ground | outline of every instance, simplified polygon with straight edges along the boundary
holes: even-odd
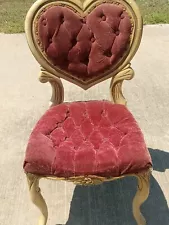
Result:
[[[39,212],[32,204],[29,197],[27,183],[22,168],[26,145],[30,134],[36,122],[47,109],[51,93],[50,85],[38,83],[39,66],[29,51],[24,34],[0,34],[1,51],[0,52],[1,71],[0,94],[0,105],[1,109],[0,116],[0,195],[0,224],[5,225],[25,225],[36,224]],[[146,142],[152,157],[154,166],[153,176],[151,178],[151,190],[149,198],[142,208],[144,214],[147,220],[147,225],[169,225],[169,211],[167,203],[169,203],[169,110],[169,65],[168,61],[169,57],[169,25],[165,25],[159,26],[156,25],[152,26],[145,26],[142,42],[139,50],[136,56],[132,62],[132,66],[135,71],[135,78],[131,81],[126,81],[124,85],[124,93],[128,101],[128,107],[135,117],[140,125],[144,134]],[[136,225],[131,212],[132,200],[136,190],[136,183],[134,179],[128,178],[123,180],[115,181],[96,187],[76,187],[70,183],[49,181],[45,180],[41,182],[41,187],[49,207],[49,225],[55,224],[78,225]],[[110,79],[84,92],[76,86],[64,81],[65,93],[65,101],[96,99],[109,99],[109,89]]]
[[[26,145],[30,134],[35,124],[42,114],[47,110],[51,92],[50,86],[46,84],[40,84],[38,80],[39,66],[32,56],[28,48],[24,34],[0,34],[1,51],[0,52],[1,71],[0,94],[0,104],[1,108],[0,119],[0,148],[1,152],[0,161],[0,201],[1,205],[0,210],[0,224],[7,225],[15,224],[20,225],[25,225],[36,224],[38,215],[38,210],[33,207],[28,194],[28,189],[25,176],[23,172],[22,167]],[[136,56],[132,62],[132,65],[135,71],[135,78],[129,82],[125,82],[124,88],[124,92],[128,102],[128,107],[135,117],[143,131],[147,145],[153,160],[154,169],[152,174],[150,195],[146,203],[143,205],[142,210],[146,218],[148,225],[169,225],[169,211],[168,207],[169,201],[169,104],[169,70],[168,66],[169,52],[169,25],[155,25],[153,26],[145,26],[141,46]],[[85,225],[135,225],[131,211],[132,200],[136,190],[136,180],[129,178],[127,179],[115,181],[95,187],[75,187],[72,183],[42,181],[41,187],[49,207],[49,220],[48,224]],[[23,32],[23,26],[25,15],[33,0],[0,0],[0,32],[11,33],[18,33]],[[169,2],[166,0],[138,0],[144,19],[144,23],[169,23]],[[63,82],[65,89],[65,101],[96,99],[109,99],[109,89],[110,79],[85,92],[76,86],[64,81]]]
[[[0,32],[7,33],[19,33],[24,31],[24,21],[25,15],[27,11],[31,5],[36,0],[0,0]],[[167,0],[136,0],[136,1],[140,7],[143,17],[144,21],[144,25],[145,24],[169,23],[169,1]]]

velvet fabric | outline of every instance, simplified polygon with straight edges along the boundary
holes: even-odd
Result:
[[[39,20],[38,29],[40,44],[43,48],[48,58],[52,63],[54,65],[76,76],[80,79],[85,80],[91,78],[100,74],[116,64],[124,55],[129,46],[131,30],[132,25],[128,14],[124,10],[121,5],[116,5],[108,3],[104,3],[96,7],[89,15],[84,18],[80,17],[80,15],[69,8],[60,6],[54,6],[47,9],[41,16]]]
[[[64,103],[53,107],[44,114],[35,127],[31,135],[28,143],[24,165],[24,170],[30,173],[47,176],[68,177],[84,175],[95,175],[107,177],[117,177],[126,174],[140,172],[151,167],[152,164],[150,156],[145,144],[143,136],[141,131],[132,115],[125,106],[114,104],[108,101],[90,101],[88,102],[82,102]]]

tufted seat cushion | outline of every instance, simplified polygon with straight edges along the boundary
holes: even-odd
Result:
[[[39,44],[45,53],[49,61],[55,66],[72,74],[80,79],[85,80],[99,75],[115,65],[120,59],[124,57],[130,45],[132,26],[131,20],[128,14],[122,5],[117,5],[109,3],[105,3],[96,7],[87,15],[81,15],[70,7],[54,6],[45,9],[39,19],[37,27],[39,38]]]
[[[132,115],[125,106],[114,104],[108,101],[91,101],[85,102],[64,103],[49,109],[36,125],[30,137],[27,148],[24,166],[25,171],[31,173],[48,176],[69,177],[83,175],[95,175],[109,177],[115,177],[131,173],[140,172],[152,166],[152,164],[150,156],[145,144],[143,136],[141,131]]]

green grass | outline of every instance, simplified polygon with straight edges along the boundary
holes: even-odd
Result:
[[[136,1],[139,6],[144,20],[144,24],[154,24],[165,23],[169,23],[169,1],[167,0],[136,0]]]
[[[24,21],[26,13],[34,1],[32,0],[0,0],[0,32],[7,33],[19,33],[24,31]]]
[[[35,0],[0,0],[0,32],[7,33],[17,33],[24,32],[24,21],[26,13]],[[140,7],[143,16],[144,22],[144,24],[152,24],[165,23],[169,23],[169,1],[167,0],[136,0],[136,1]]]

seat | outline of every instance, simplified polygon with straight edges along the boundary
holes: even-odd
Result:
[[[135,176],[138,181],[138,188],[132,203],[133,215],[138,225],[146,225],[145,220],[141,213],[140,208],[149,196],[150,178],[152,167],[152,161],[144,140],[143,135],[135,119],[127,108],[127,102],[123,94],[122,88],[124,80],[130,80],[135,76],[131,65],[131,61],[138,49],[141,39],[143,27],[141,14],[134,0],[69,0],[65,1],[51,0],[37,0],[28,11],[25,22],[25,31],[28,44],[33,55],[40,65],[40,82],[45,83],[49,82],[52,87],[52,95],[49,109],[37,123],[29,139],[23,166],[28,182],[29,190],[32,202],[38,207],[41,213],[38,225],[46,225],[48,218],[48,209],[39,187],[40,178],[73,182],[76,185],[94,185],[127,177]],[[110,90],[111,100],[95,101],[88,100],[84,102],[64,102],[64,90],[62,79],[69,81],[85,90],[111,77]]]
[[[141,172],[151,167],[151,159],[145,144],[143,136],[141,131],[132,115],[125,106],[112,103],[108,101],[89,101],[87,102],[82,102],[64,103],[53,107],[45,113],[45,115],[40,119],[32,133],[28,144],[24,166],[25,172],[41,175],[63,177],[67,178],[77,176],[81,176],[92,175],[106,177],[118,177],[123,175]]]

